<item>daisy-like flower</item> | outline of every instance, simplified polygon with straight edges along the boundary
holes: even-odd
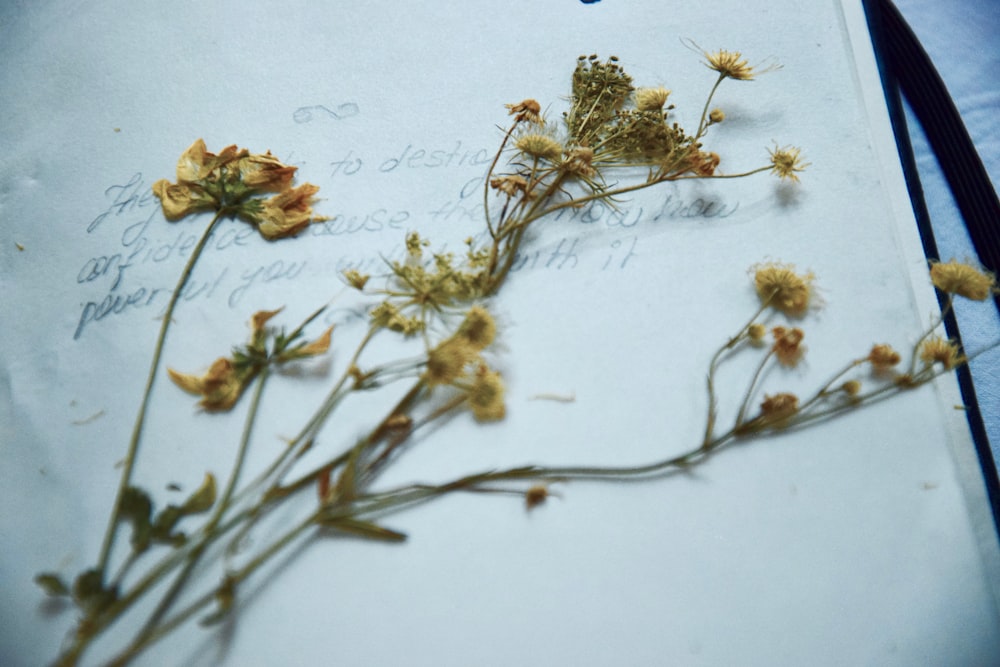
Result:
[[[555,161],[559,159],[563,151],[562,145],[556,140],[545,134],[532,133],[523,135],[515,142],[515,146],[518,150],[527,155],[534,158],[544,159],[550,161]]]
[[[813,273],[797,274],[794,265],[770,262],[753,266],[755,288],[760,299],[767,305],[792,316],[801,316],[808,310],[812,296],[812,285],[814,278]]]
[[[996,280],[995,276],[974,266],[967,262],[959,262],[953,259],[946,263],[937,262],[931,263],[930,272],[932,282],[936,288],[945,293],[955,294],[971,300],[983,301],[996,291]]]
[[[748,65],[747,61],[742,58],[742,54],[737,51],[720,50],[713,53],[703,52],[706,59],[706,65],[711,69],[718,72],[721,76],[736,80],[752,80],[755,75],[754,68]]]
[[[810,164],[802,161],[800,153],[800,149],[792,146],[780,147],[775,146],[773,150],[769,149],[771,167],[771,171],[778,175],[782,179],[788,179],[795,182],[800,181],[796,174],[804,171]]]

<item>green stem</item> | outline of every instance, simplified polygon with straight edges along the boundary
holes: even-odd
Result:
[[[105,574],[120,520],[121,504],[125,491],[129,487],[154,383],[159,370],[159,366],[164,345],[175,307],[186,284],[216,225],[223,218],[223,210],[215,213],[192,252],[171,295],[161,323],[143,395],[131,435],[109,523],[106,529],[98,561],[98,570],[103,578]]]
[[[247,453],[265,384],[269,374],[266,365],[261,371],[247,413],[236,458],[224,492],[218,501],[214,512],[202,530],[206,536],[212,535],[230,505]],[[206,540],[194,548],[189,554],[184,568],[174,581],[138,635],[139,640],[153,633],[162,618],[170,609],[210,541]]]

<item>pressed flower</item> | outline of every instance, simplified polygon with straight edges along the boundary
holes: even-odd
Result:
[[[468,393],[468,403],[475,419],[482,422],[501,420],[505,415],[504,393],[505,389],[500,373],[489,369],[484,365],[480,365],[477,369],[473,383]]]
[[[654,111],[661,110],[664,106],[671,92],[670,90],[662,87],[640,88],[634,92],[636,108],[641,111]]]
[[[945,369],[949,370],[955,367],[964,361],[959,354],[957,346],[954,342],[935,335],[925,340],[921,346],[919,355],[921,360],[927,365],[931,365],[935,363],[941,363]]]
[[[508,110],[510,115],[515,115],[515,120],[519,122],[526,121],[542,125],[541,110],[540,104],[536,100],[528,98],[516,104],[506,104],[505,106]]]
[[[747,330],[747,334],[753,344],[758,344],[762,342],[767,332],[765,325],[758,323],[752,323]]]
[[[240,159],[237,164],[242,182],[248,187],[256,191],[282,191],[290,186],[298,167],[285,165],[268,151],[264,154],[252,154]]]
[[[515,196],[526,191],[528,184],[527,180],[523,176],[517,175],[504,175],[490,179],[490,187],[511,197]]]
[[[715,124],[723,122],[725,118],[725,114],[720,108],[714,108],[709,114],[709,119],[710,123]]]
[[[515,146],[518,150],[527,155],[536,158],[554,161],[558,160],[562,154],[563,148],[560,143],[548,135],[535,133],[522,135],[516,142]]]
[[[486,308],[477,305],[469,309],[462,323],[459,327],[455,335],[462,338],[476,351],[481,351],[492,343],[496,335],[496,323]]]
[[[689,170],[700,176],[707,177],[712,176],[720,161],[720,156],[713,152],[698,151],[693,153],[686,159],[688,160]]]
[[[780,421],[788,418],[796,413],[798,409],[798,397],[790,393],[778,393],[780,394],[765,396],[765,400],[761,404],[761,414],[767,421],[772,422]]]
[[[809,164],[802,161],[799,148],[788,146],[780,148],[776,146],[773,150],[769,149],[771,165],[771,171],[778,175],[782,179],[788,179],[795,182],[799,181],[797,173],[804,171]]]
[[[265,238],[274,239],[293,235],[300,231],[312,221],[312,205],[315,201],[314,196],[319,190],[318,186],[308,183],[296,187],[284,190],[273,197],[263,202],[260,212],[252,214],[258,223],[258,229]]]
[[[201,376],[181,373],[168,368],[169,377],[176,385],[189,393],[204,397],[199,403],[205,409],[215,411],[222,411],[231,409],[242,393],[250,377],[242,377],[229,358],[219,358],[212,364],[207,373]]]
[[[343,272],[343,276],[350,286],[360,291],[363,290],[370,277],[368,274],[363,274],[355,269],[348,269]]]
[[[800,343],[804,337],[804,332],[798,328],[787,329],[781,326],[777,326],[772,329],[772,334],[774,338],[772,349],[776,357],[782,365],[792,367],[796,365],[801,358],[804,350]]]
[[[282,360],[301,359],[325,354],[329,349],[331,342],[332,332],[335,326],[330,326],[326,331],[313,341],[306,344],[300,347],[292,349]]]
[[[794,265],[770,262],[753,266],[755,288],[760,299],[767,305],[792,316],[801,316],[809,307],[812,296],[812,285],[814,278],[813,273],[797,274]]]
[[[983,301],[996,291],[996,279],[991,273],[983,271],[967,262],[959,262],[953,259],[946,263],[934,262],[930,268],[930,273],[932,282],[936,288],[943,292],[958,295],[971,300]]]
[[[749,66],[746,60],[742,58],[742,54],[737,51],[720,50],[713,53],[705,52],[706,64],[709,68],[718,72],[724,77],[736,80],[752,80],[755,75],[753,67]]]
[[[889,344],[878,344],[873,346],[869,354],[866,359],[876,371],[886,371],[900,363],[901,359],[900,355]]]
[[[217,205],[217,201],[202,188],[198,185],[185,183],[173,184],[164,178],[153,183],[152,190],[160,200],[164,216],[169,220],[177,220],[195,212],[214,209]]]
[[[271,311],[259,311],[253,314],[251,318],[251,329],[254,335],[256,335],[264,332],[267,322],[283,310],[283,308],[279,308]]]
[[[463,338],[449,338],[439,344],[428,353],[424,378],[430,386],[451,384],[461,377],[466,366],[476,358],[476,351]]]

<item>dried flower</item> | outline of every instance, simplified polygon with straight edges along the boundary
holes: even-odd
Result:
[[[169,376],[176,385],[185,391],[203,397],[199,405],[207,410],[218,411],[228,410],[233,407],[245,388],[247,378],[243,378],[229,358],[219,358],[212,365],[207,372],[202,376],[180,373],[172,369],[168,369]]]
[[[593,166],[594,152],[591,148],[584,146],[576,146],[567,155],[566,161],[563,164],[563,168],[569,173],[584,179],[589,179],[595,176],[597,173]]]
[[[865,360],[869,362],[876,371],[883,372],[888,370],[897,365],[901,360],[900,354],[887,344],[878,344],[873,346],[869,354]]]
[[[350,286],[359,291],[362,291],[370,278],[369,274],[363,274],[355,269],[348,269],[343,271],[343,276]]]
[[[293,235],[300,231],[312,221],[312,205],[315,201],[314,196],[319,190],[318,186],[309,183],[305,183],[297,187],[284,190],[264,202],[260,213],[255,216],[258,222],[258,229],[263,236],[268,239],[275,239]]]
[[[471,348],[480,352],[492,343],[496,335],[496,325],[494,319],[484,307],[476,305],[469,309],[462,323],[457,330],[455,335],[465,340]]]
[[[720,50],[714,53],[703,52],[707,60],[706,64],[709,68],[718,72],[723,77],[738,80],[752,80],[755,75],[753,69],[742,56],[740,52],[736,51]]]
[[[752,323],[747,330],[747,334],[753,344],[758,344],[762,342],[767,332],[765,325],[758,323]]]
[[[709,114],[709,119],[710,123],[715,124],[723,122],[725,118],[725,114],[720,108],[714,108]]]
[[[967,262],[962,263],[953,259],[946,263],[934,262],[930,268],[931,279],[935,287],[944,293],[955,294],[971,300],[981,301],[986,299],[996,291],[996,279],[994,275],[978,268]]]
[[[636,107],[641,111],[657,111],[663,108],[671,92],[670,90],[662,87],[654,88],[639,88],[634,92]]]
[[[946,370],[950,370],[964,361],[960,355],[957,346],[954,342],[936,335],[925,340],[921,346],[919,355],[921,360],[927,365],[931,365],[935,363],[941,363]]]
[[[285,165],[268,151],[264,154],[251,154],[240,159],[237,163],[242,183],[255,191],[274,191],[279,192],[289,187],[294,177],[297,167]]]
[[[544,159],[550,161],[555,161],[559,159],[562,154],[563,148],[561,144],[550,136],[536,133],[522,135],[516,142],[515,146],[518,150],[533,158]]]
[[[185,183],[173,184],[164,178],[153,183],[152,190],[160,200],[164,215],[169,220],[177,220],[195,212],[217,208],[218,202],[201,187],[194,184]]]
[[[462,338],[451,337],[443,341],[428,352],[425,372],[423,377],[426,383],[431,386],[452,384],[462,376],[467,365],[476,358],[477,351]]]
[[[769,262],[752,267],[757,294],[763,303],[792,316],[802,316],[808,309],[812,295],[813,273],[796,274],[794,265]]]
[[[713,175],[720,161],[720,156],[713,152],[698,151],[692,153],[688,158],[689,170],[702,177],[709,177]]]
[[[482,364],[480,364],[476,371],[473,383],[468,393],[468,403],[476,420],[483,422],[501,420],[505,415],[504,394],[505,390],[501,375]]]
[[[528,98],[516,104],[506,104],[505,106],[509,111],[510,115],[515,115],[515,121],[519,122],[526,121],[537,124],[543,124],[544,122],[540,115],[541,111],[540,105],[536,100]]]
[[[804,350],[800,343],[804,337],[804,332],[798,328],[787,329],[781,326],[777,326],[772,329],[772,334],[774,338],[774,342],[772,346],[772,350],[781,364],[788,367],[792,367],[796,365],[801,358]]]
[[[794,394],[788,393],[781,393],[771,396],[765,396],[765,400],[761,403],[761,416],[765,418],[767,422],[774,422],[781,421],[795,414],[798,409],[798,398]]]
[[[800,149],[795,147],[789,146],[779,148],[776,145],[773,150],[769,149],[770,158],[772,167],[771,171],[775,173],[782,179],[788,179],[798,183],[799,179],[796,174],[805,170],[810,165],[801,160]]]
[[[490,180],[490,187],[508,195],[510,198],[520,193],[526,192],[528,184],[527,180],[523,176],[517,175],[503,175]]]
[[[330,326],[317,338],[313,341],[299,347],[291,349],[281,357],[282,361],[307,358],[324,354],[328,351],[331,343],[332,333],[335,327]]]

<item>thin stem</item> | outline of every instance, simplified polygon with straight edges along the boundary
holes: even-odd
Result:
[[[175,307],[186,284],[216,225],[223,218],[224,210],[219,210],[213,216],[192,252],[171,295],[161,323],[144,391],[129,442],[113,508],[103,541],[98,562],[98,570],[103,578],[107,568],[111,551],[120,521],[121,503],[126,490],[130,484],[154,383],[159,371],[159,366],[164,345]]]
[[[708,110],[715,93],[721,83],[726,77],[724,74],[720,74],[720,75],[713,86],[706,100],[699,122],[698,130],[695,137],[696,141],[702,137],[707,129],[707,125],[705,121],[708,114]]]
[[[218,501],[214,512],[202,530],[207,535],[212,535],[227,510],[239,479],[249,446],[264,387],[269,374],[267,366],[261,370],[259,379],[254,390],[245,420],[237,455],[225,489]],[[155,631],[157,625],[173,604],[197,563],[207,547],[208,542],[202,542],[189,553],[185,567],[174,581],[167,593],[163,597],[139,634],[141,638]]]

